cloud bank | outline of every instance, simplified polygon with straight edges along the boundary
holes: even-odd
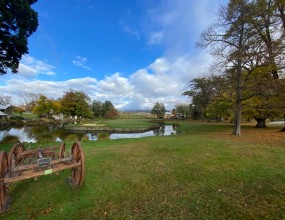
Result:
[[[17,77],[8,78],[0,88],[0,94],[8,95],[12,96],[12,99],[15,104],[19,104],[19,100],[18,95],[25,93],[44,93],[47,97],[56,99],[63,96],[65,91],[67,91],[71,88],[77,90],[82,91],[89,95],[91,99],[101,101],[110,100],[118,109],[125,110],[146,110],[151,109],[156,102],[160,102],[164,103],[167,109],[171,109],[177,104],[187,102],[187,98],[180,95],[187,90],[189,81],[194,77],[206,70],[208,65],[208,60],[205,60],[205,55],[201,54],[194,57],[180,57],[172,62],[165,58],[158,58],[147,67],[140,69],[126,77],[117,72],[108,76],[101,80],[91,77],[85,77],[60,81],[50,81],[40,80],[36,78],[26,78],[27,75],[33,76],[40,70],[49,71],[50,69],[45,69],[43,65],[37,68],[33,64],[43,62],[31,57],[26,58],[33,61],[30,66],[26,66],[26,68],[20,68]],[[200,63],[199,68],[196,67],[198,62]]]

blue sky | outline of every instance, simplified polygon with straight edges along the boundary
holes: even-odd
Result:
[[[182,96],[182,92],[188,90],[189,80],[207,73],[211,59],[207,51],[195,48],[195,43],[199,38],[200,34],[214,19],[221,0],[155,0],[59,0],[40,0],[32,6],[39,14],[39,28],[29,39],[29,54],[22,58],[18,74],[7,74],[0,77],[0,94],[12,96],[12,103],[20,104],[19,93],[42,93],[51,98],[59,98],[70,88],[82,91],[89,95],[91,99],[101,101],[110,100],[117,108],[122,110],[151,109],[156,102],[163,102],[167,109],[171,109],[177,104],[190,102],[187,98]]]

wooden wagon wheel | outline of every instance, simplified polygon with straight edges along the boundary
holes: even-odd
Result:
[[[79,187],[83,184],[85,168],[84,167],[84,162],[85,162],[84,158],[84,154],[80,143],[78,142],[74,142],[71,149],[72,161],[76,163],[80,163],[81,165],[77,167],[72,168],[72,171],[71,180],[74,187]]]
[[[60,159],[64,158],[65,150],[66,146],[65,148],[65,142],[62,142],[60,148],[59,153],[59,157],[58,155],[59,159]]]
[[[25,150],[25,148],[23,144],[19,143],[18,143],[14,145],[11,149],[9,153],[8,158],[9,165],[11,168],[12,164],[12,161],[13,157],[15,161],[15,166],[19,165],[20,164],[21,164],[24,159],[25,158],[21,158],[20,159],[19,154]]]
[[[8,157],[5,151],[1,151],[0,154],[0,209],[3,213],[7,208],[8,199],[7,194],[7,187],[5,183],[4,182],[4,178],[7,177],[9,170],[9,166]]]

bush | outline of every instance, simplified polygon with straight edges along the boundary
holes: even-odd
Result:
[[[110,134],[106,132],[102,132],[104,133],[99,133],[98,136],[98,140],[109,140],[110,136]]]
[[[78,139],[77,135],[73,134],[70,134],[63,139],[66,141],[78,141]]]
[[[81,141],[85,142],[89,141],[89,137],[86,135],[82,137]]]
[[[11,115],[10,120],[24,120],[24,118],[20,116],[12,116]]]
[[[2,143],[13,144],[20,143],[20,141],[18,137],[17,136],[9,135],[7,136],[5,136],[1,142]]]

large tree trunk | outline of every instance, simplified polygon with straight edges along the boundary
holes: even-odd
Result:
[[[267,128],[266,124],[265,120],[266,122],[266,118],[259,118],[255,117],[255,119],[257,123],[255,127],[258,128]]]
[[[241,133],[241,103],[240,101],[236,104],[235,113],[234,124],[234,128],[232,134],[235,135],[239,136]]]
[[[240,41],[239,43],[240,47],[239,50],[237,70],[236,81],[237,85],[236,86],[236,104],[235,109],[234,124],[234,128],[232,134],[235,135],[239,136],[241,133],[241,121],[242,103],[242,89],[241,82],[242,64],[241,66],[242,61],[241,56],[241,52],[243,48],[242,42],[243,36],[243,32],[240,37]]]

